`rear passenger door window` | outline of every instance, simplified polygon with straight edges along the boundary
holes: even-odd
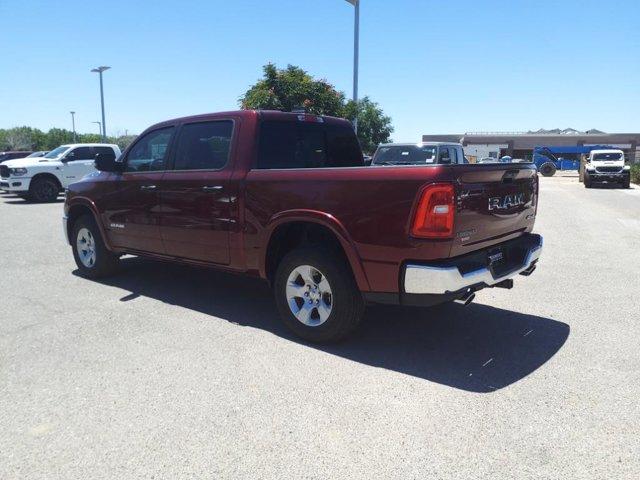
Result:
[[[223,168],[228,160],[233,129],[233,122],[230,120],[206,122],[187,124],[182,127],[177,145],[175,157],[174,170],[217,170]]]
[[[112,154],[117,156],[116,153],[112,147],[104,147],[98,146],[93,148],[94,152],[93,153],[95,159],[95,155],[99,154],[104,155],[110,155]]]
[[[169,152],[169,146],[174,133],[175,127],[166,127],[148,133],[135,143],[127,155],[125,171],[130,173],[156,171],[161,171],[166,169],[167,159]]]
[[[85,160],[91,160],[94,158],[93,151],[93,147],[78,147],[69,152],[65,157],[66,162],[71,162]]]

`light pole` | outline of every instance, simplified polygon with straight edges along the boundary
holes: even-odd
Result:
[[[112,67],[106,66],[101,66],[91,70],[92,73],[99,73],[100,83],[101,108],[102,116],[102,138],[103,142],[106,142],[106,133],[105,114],[104,105],[103,82],[103,72],[111,68]]]
[[[103,136],[103,141],[105,141],[104,139],[104,135],[102,130],[102,126],[103,124],[99,121],[94,121],[90,123],[93,123],[98,124],[99,130],[99,134],[102,134]]]
[[[359,32],[360,0],[345,0],[355,7],[354,24],[354,57],[353,80],[353,99],[356,110],[354,121],[354,129],[357,134],[358,122],[358,115],[359,111],[358,106],[358,92],[359,58]]]
[[[77,140],[76,138],[75,121],[75,117],[74,117],[76,112],[74,111],[70,111],[70,113],[72,117],[72,124],[73,134],[74,144]]]

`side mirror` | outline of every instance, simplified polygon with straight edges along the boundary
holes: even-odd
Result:
[[[439,162],[441,164],[450,164],[451,162],[451,158],[449,157],[440,157]]]
[[[118,172],[123,170],[123,164],[119,162],[116,162],[116,158],[115,154],[111,153],[99,153],[95,155],[95,168],[100,171],[107,172]]]
[[[60,161],[64,163],[66,163],[73,160],[75,158],[75,154],[74,152],[70,152],[70,153],[64,156]]]

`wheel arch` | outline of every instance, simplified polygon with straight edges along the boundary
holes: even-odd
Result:
[[[52,180],[58,185],[59,191],[63,191],[63,187],[61,182],[59,178],[55,175],[49,172],[42,172],[35,174],[32,178],[29,185],[33,185],[33,183],[40,179],[46,178]]]
[[[67,213],[67,222],[66,226],[67,230],[67,235],[71,242],[73,229],[74,225],[78,218],[86,214],[91,215],[96,223],[97,225],[105,245],[107,249],[111,251],[113,250],[110,244],[96,207],[89,199],[74,197],[73,203],[68,206]]]
[[[360,291],[369,291],[370,287],[359,255],[354,244],[343,225],[332,215],[321,212],[296,210],[285,212],[273,217],[267,228],[266,240],[263,245],[264,249],[263,261],[260,266],[260,275],[271,283],[279,261],[291,250],[305,243],[321,243],[337,250],[347,261]]]

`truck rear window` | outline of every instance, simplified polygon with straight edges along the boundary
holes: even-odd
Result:
[[[284,121],[266,121],[261,123],[259,139],[258,168],[263,169],[321,168],[336,167],[352,167],[364,165],[362,153],[355,133],[351,127],[344,125],[338,125]]]

